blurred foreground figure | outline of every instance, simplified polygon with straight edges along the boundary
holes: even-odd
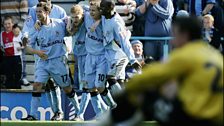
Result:
[[[169,59],[163,63],[155,63],[149,66],[144,69],[142,75],[137,75],[127,83],[126,91],[116,99],[117,103],[119,106],[110,113],[110,125],[129,125],[127,126],[141,124],[137,122],[133,123],[135,119],[139,121],[142,114],[142,120],[156,120],[161,126],[219,126],[223,125],[223,56],[213,48],[208,45],[202,40],[201,31],[202,27],[200,23],[196,18],[188,17],[179,17],[173,23],[173,35],[175,39],[172,42],[175,49],[170,55]],[[166,84],[174,79],[176,83]],[[138,114],[140,110],[141,114]]]

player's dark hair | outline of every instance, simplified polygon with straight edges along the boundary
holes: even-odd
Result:
[[[48,11],[50,14],[51,11],[51,7],[45,2],[39,2],[37,5],[37,7],[43,7],[44,11]]]
[[[13,27],[13,29],[17,28],[21,29],[21,28],[18,24],[14,24]]]
[[[107,5],[108,9],[110,9],[110,10],[114,8],[115,7],[115,3],[114,0],[103,0],[100,2],[105,2]]]
[[[173,25],[178,27],[179,32],[186,33],[188,33],[189,37],[190,40],[188,41],[198,40],[196,39],[201,39],[202,37],[202,23],[198,18],[194,17],[179,17],[175,19],[175,21],[174,19],[172,23]]]

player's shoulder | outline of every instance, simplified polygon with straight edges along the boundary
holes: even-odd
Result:
[[[84,13],[84,17],[85,23],[87,20],[87,22],[91,20],[92,20],[92,18],[89,11],[85,11]]]
[[[34,6],[30,8],[29,9],[29,15],[32,15],[32,17],[34,13],[36,16],[36,8],[38,7]]]
[[[197,61],[203,57],[203,58],[207,58],[206,56],[209,51],[208,46],[205,42],[201,41],[196,41],[198,42],[190,42],[188,43],[182,47],[178,48],[174,50],[170,53],[170,57],[173,59],[175,59],[187,61],[189,60],[190,61]],[[204,53],[200,53],[203,51],[201,50],[207,50]]]
[[[63,19],[61,19],[51,18],[52,22],[62,24],[60,23],[65,23]]]
[[[53,7],[53,9],[64,10],[63,8],[58,5],[54,4],[52,5]]]
[[[125,26],[125,23],[121,16],[117,13],[116,13],[113,19],[114,19],[114,21],[120,24]]]
[[[53,4],[52,11],[57,12],[55,13],[60,13],[58,12],[62,13],[66,13],[66,11],[61,7],[57,5]]]
[[[30,8],[29,7],[29,11],[33,11],[36,10],[37,6],[34,6]]]

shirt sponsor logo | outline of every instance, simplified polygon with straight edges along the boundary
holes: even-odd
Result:
[[[99,38],[96,37],[89,34],[88,33],[88,38],[89,38],[96,41],[103,43],[103,39]]]
[[[41,44],[41,47],[48,48],[46,47],[52,46],[56,44],[59,44],[64,43],[64,40],[55,40],[57,41],[50,42],[46,44]]]
[[[77,42],[74,44],[79,45],[85,44],[85,41],[75,41]]]

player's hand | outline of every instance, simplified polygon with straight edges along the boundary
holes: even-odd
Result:
[[[41,26],[41,22],[37,20],[34,26],[36,30],[40,30]]]
[[[28,41],[28,37],[24,37],[22,41],[23,46],[25,46],[26,48]]]
[[[44,53],[47,51],[42,50],[38,50],[37,53],[37,54],[41,59],[45,60],[49,57]]]
[[[141,71],[142,66],[140,64],[137,60],[136,62],[132,64],[132,67],[137,71]]]

